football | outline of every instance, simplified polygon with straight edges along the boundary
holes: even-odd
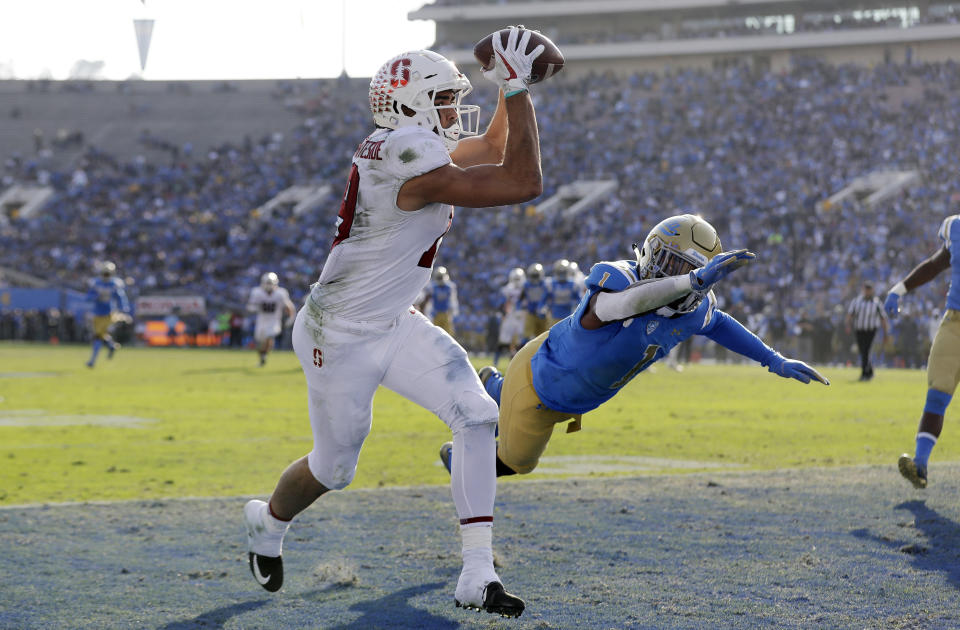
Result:
[[[537,31],[519,26],[522,31],[530,31],[531,35],[526,52],[531,51],[542,43],[545,48],[541,55],[533,62],[529,84],[538,83],[556,74],[563,68],[564,60],[562,52],[548,37]],[[510,28],[505,28],[486,36],[475,45],[473,51],[474,56],[485,70],[493,68],[493,36],[499,36],[503,44],[507,44]]]

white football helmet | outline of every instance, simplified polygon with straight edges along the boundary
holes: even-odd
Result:
[[[685,275],[694,269],[704,266],[707,262],[722,251],[721,242],[714,227],[698,215],[684,214],[667,218],[659,223],[650,231],[641,248],[637,244],[633,244],[638,266],[637,270],[640,279]],[[697,292],[693,292],[679,300],[661,308],[658,312],[669,315],[693,312],[698,307],[703,295]]]
[[[277,274],[273,272],[263,273],[261,278],[260,285],[262,289],[269,292],[275,290],[279,285],[279,280]]]
[[[526,275],[523,269],[519,267],[511,269],[508,275],[508,284],[515,286],[521,286],[525,279]]]
[[[461,99],[473,90],[471,84],[464,74],[460,72],[452,62],[439,54],[426,50],[418,50],[401,54],[387,61],[371,79],[369,90],[369,101],[375,124],[382,127],[393,129],[410,126],[419,126],[438,133],[450,153],[455,149],[461,136],[477,135],[479,127],[479,105],[461,105]],[[457,114],[457,120],[447,128],[442,127],[439,109],[453,109]],[[435,94],[447,90],[453,90],[455,94],[451,105],[435,105]]]

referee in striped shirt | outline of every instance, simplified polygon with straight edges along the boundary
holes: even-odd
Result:
[[[882,326],[885,339],[888,332],[888,320],[882,304],[879,298],[875,296],[873,284],[868,281],[863,284],[861,295],[856,297],[850,304],[846,316],[846,327],[848,334],[853,328],[859,350],[861,361],[861,371],[860,381],[867,381],[873,378],[873,367],[870,361],[870,351],[877,329]]]

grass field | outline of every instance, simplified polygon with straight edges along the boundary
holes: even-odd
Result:
[[[93,371],[84,366],[89,348],[0,343],[0,505],[97,500],[227,496],[267,494],[286,464],[310,450],[310,432],[306,417],[306,391],[299,365],[291,352],[274,352],[266,368],[258,368],[253,351],[123,348],[111,362],[103,356]],[[851,368],[825,368],[831,387],[783,380],[754,365],[689,366],[682,374],[663,367],[642,374],[602,408],[585,416],[581,433],[556,432],[541,468],[553,475],[587,476],[666,472],[721,466],[744,470],[872,464],[893,465],[899,452],[911,449],[926,386],[922,371],[881,369],[872,383],[857,382],[858,371]],[[449,431],[435,416],[382,388],[375,399],[374,428],[364,447],[354,487],[446,484],[447,473],[436,464],[438,446],[449,438]],[[936,462],[957,459],[956,441],[944,440],[933,455]]]
[[[285,583],[279,593],[265,594],[248,573],[241,509],[247,495],[267,496],[282,468],[310,448],[303,377],[292,353],[276,352],[261,370],[252,351],[127,349],[87,370],[87,348],[0,344],[0,542],[9,570],[0,575],[0,627],[22,630],[164,628],[395,630],[646,628],[677,630],[712,628],[960,628],[960,469],[952,439],[938,444],[931,470],[931,489],[916,491],[896,473],[895,456],[911,447],[926,384],[923,372],[881,369],[872,383],[859,383],[854,368],[825,369],[831,387],[785,381],[756,366],[690,366],[681,374],[664,367],[640,376],[605,407],[585,416],[581,433],[557,432],[536,476],[500,480],[495,511],[495,547],[503,580],[528,601],[521,619],[506,620],[453,607],[452,596],[460,566],[459,539],[446,473],[437,463],[437,447],[450,436],[439,420],[385,390],[377,394],[374,423],[353,488],[330,495],[297,517],[284,543]]]

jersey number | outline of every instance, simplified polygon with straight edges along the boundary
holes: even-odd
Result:
[[[355,162],[352,166],[347,187],[344,194],[338,215],[336,235],[331,247],[334,247],[344,240],[349,237],[355,214],[359,185],[359,171]],[[443,237],[451,227],[453,218],[452,210],[445,230],[434,242],[431,247],[422,254],[418,262],[418,267],[432,268],[433,262]]]
[[[344,194],[338,215],[336,236],[332,244],[332,248],[349,237],[355,214],[359,185],[359,171],[357,166],[354,162],[351,169],[348,184]]]
[[[656,344],[649,344],[646,348],[640,361],[636,363],[626,375],[612,385],[610,389],[618,389],[622,387],[634,377],[638,373],[647,367],[653,361],[660,346]]]

